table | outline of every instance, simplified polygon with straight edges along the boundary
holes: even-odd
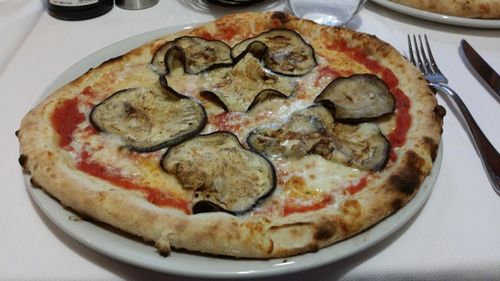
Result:
[[[9,47],[8,59],[0,61],[1,133],[0,145],[2,149],[0,177],[2,192],[0,203],[0,279],[47,280],[116,280],[127,279],[150,280],[190,280],[190,278],[159,273],[129,265],[100,254],[84,246],[60,230],[45,216],[31,199],[25,187],[21,170],[17,164],[18,142],[14,132],[18,129],[21,119],[52,80],[82,58],[102,48],[125,38],[152,30],[175,25],[205,22],[236,10],[212,7],[209,11],[198,10],[180,1],[163,1],[149,9],[134,11],[123,10],[116,7],[108,14],[91,20],[72,22],[58,20],[52,17],[38,4],[17,2],[20,8],[9,12],[21,15],[24,5],[35,5],[32,14],[18,16],[18,20],[29,19],[29,23],[24,22],[20,36]],[[336,263],[287,276],[272,277],[268,280],[357,280],[361,279],[380,280],[420,279],[433,280],[500,280],[500,198],[493,190],[462,121],[449,100],[438,97],[439,103],[447,109],[443,135],[443,160],[440,173],[431,196],[420,212],[406,225],[386,240],[367,250]],[[464,64],[458,46],[462,37],[470,42],[495,69],[500,70],[500,30],[475,29],[434,23],[400,14],[369,2],[365,9],[349,24],[350,28],[374,34],[406,53],[406,34],[428,34],[441,70],[449,77],[451,86],[460,94],[481,127],[496,148],[500,150],[500,100],[494,97]],[[239,10],[286,10],[282,2],[270,2]],[[8,1],[3,0],[0,5],[3,14]]]

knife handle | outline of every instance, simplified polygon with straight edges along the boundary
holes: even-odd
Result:
[[[487,174],[493,185],[495,191],[500,195],[500,155],[493,145],[490,142],[479,127],[468,109],[459,96],[455,91],[446,85],[441,84],[431,83],[430,85],[442,92],[450,96],[460,111],[468,127],[473,139],[473,142],[486,170]]]

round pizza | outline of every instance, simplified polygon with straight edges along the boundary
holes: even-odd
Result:
[[[460,17],[484,19],[496,19],[500,18],[500,0],[442,0],[438,1],[432,0],[389,0],[391,1],[414,8],[426,11]]]
[[[395,212],[411,200],[432,168],[440,141],[444,112],[424,78],[397,50],[373,36],[343,28],[324,26],[280,12],[232,14],[203,25],[164,36],[107,61],[54,92],[25,116],[18,132],[21,150],[20,163],[30,175],[32,186],[40,187],[67,207],[86,217],[103,222],[153,243],[160,253],[165,255],[174,249],[236,257],[262,258],[283,257],[317,250],[361,232]]]

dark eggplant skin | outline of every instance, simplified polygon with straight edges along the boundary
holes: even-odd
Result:
[[[385,158],[381,161],[378,164],[378,165],[373,166],[371,170],[376,172],[378,171],[382,171],[386,166],[390,159],[390,157],[392,149],[391,143],[389,141],[383,134],[379,134],[385,139],[385,144],[386,144],[384,152]]]
[[[155,67],[155,71],[160,75],[165,75],[170,72],[168,60],[177,59],[182,63],[184,72],[190,74],[198,74],[203,72],[212,70],[216,68],[230,66],[233,64],[230,54],[230,47],[222,41],[218,40],[207,40],[201,37],[189,36],[181,36],[172,41],[167,42],[154,53],[151,62],[151,64]],[[197,44],[206,44],[208,45],[212,44],[216,48],[221,48],[227,51],[227,59],[219,60],[215,57],[215,62],[212,62],[198,69],[189,65],[191,61],[195,61],[195,57],[191,56],[187,49],[183,47],[185,41],[197,42]],[[213,51],[218,55],[223,55],[223,53],[219,50]],[[202,59],[206,59],[205,54]]]
[[[270,186],[266,193],[257,198],[255,198],[253,204],[244,209],[238,210],[229,210],[211,201],[204,199],[196,200],[192,207],[193,214],[208,212],[225,212],[229,214],[237,216],[247,213],[259,205],[273,193],[277,185],[277,180],[276,171],[273,164],[266,157],[255,151],[245,148],[234,133],[225,131],[217,131],[207,134],[199,135],[195,138],[208,138],[216,136],[220,136],[228,138],[236,144],[238,148],[254,155],[265,162],[269,170],[269,176],[271,176]],[[172,173],[165,167],[175,148],[183,144],[179,142],[179,144],[169,147],[160,160],[160,165],[163,170],[168,173]]]
[[[200,91],[200,96],[214,103],[220,107],[225,111],[228,112],[230,111],[226,104],[222,101],[220,97],[213,92],[211,91],[202,91],[201,93]]]
[[[229,211],[210,201],[206,200],[201,200],[197,202],[192,206],[192,212],[194,215],[196,214],[212,212],[226,212],[235,215],[237,215]]]
[[[233,57],[234,64],[235,64],[243,58],[249,53],[253,55],[255,57],[259,59],[263,59],[268,53],[269,49],[263,42],[257,40],[250,43],[245,50],[235,57]],[[233,55],[232,52],[231,55]]]
[[[167,50],[165,54],[164,62],[165,66],[165,75],[166,75],[170,74],[171,70],[171,69],[175,68],[175,63],[179,63],[181,66],[184,72],[186,72],[186,55],[183,49],[178,46],[174,45]],[[163,74],[159,76],[163,77]]]
[[[265,89],[256,95],[254,99],[245,112],[249,112],[259,104],[267,100],[274,99],[288,99],[289,97],[277,90],[271,89]]]
[[[315,102],[335,108],[334,114],[336,120],[343,123],[354,124],[369,122],[374,121],[381,117],[388,115],[394,112],[395,108],[395,99],[387,86],[383,80],[372,74],[356,74],[346,77],[340,77],[335,79],[327,85],[319,95],[315,98]],[[347,83],[352,83],[352,89],[347,92],[349,85],[346,86]]]
[[[154,67],[153,68],[156,73],[160,75],[164,75],[168,72],[167,71],[164,60],[166,52],[172,47],[175,46],[174,41],[170,41],[168,42],[167,42],[155,51],[150,62],[150,65]]]
[[[275,90],[280,92],[285,95],[290,96],[296,91],[296,83],[293,79],[272,73],[265,69],[262,62],[250,54],[247,54],[232,67],[219,68],[206,73],[205,75],[198,77],[204,84],[204,88],[200,90],[200,95],[208,100],[213,102],[225,111],[246,112],[249,106],[254,102],[257,95],[264,91],[270,91]],[[165,77],[169,81],[176,79],[180,79],[170,76]],[[171,82],[173,84],[179,82]]]
[[[313,154],[321,156],[325,159],[363,170],[376,171],[382,170],[387,163],[390,156],[391,147],[389,142],[375,123],[349,125],[335,122],[330,110],[319,104],[315,104],[304,109],[294,112],[287,121],[277,128],[262,127],[252,130],[247,137],[246,142],[250,148],[266,156],[274,156],[298,158]]]
[[[198,109],[201,114],[201,118],[199,121],[198,125],[188,132],[154,145],[147,146],[145,147],[134,145],[125,141],[126,145],[124,146],[133,151],[143,153],[156,151],[185,141],[194,137],[200,133],[203,129],[208,121],[208,118],[204,108],[202,105],[195,101],[177,93],[172,89],[172,92],[163,92],[169,99],[173,98],[177,100],[184,99],[193,101],[193,105],[195,105]],[[131,88],[118,91],[107,98],[100,103],[93,107],[89,115],[89,122],[98,132],[102,132],[106,133],[113,134],[102,127],[95,119],[95,114],[98,107],[107,102],[111,99],[134,89],[135,88]],[[119,137],[123,139],[120,135]]]
[[[238,43],[232,48],[222,41],[216,40],[207,40],[200,37],[190,36],[183,36],[171,41],[167,42],[154,53],[152,58],[150,64],[154,66],[156,72],[160,75],[167,75],[170,71],[167,61],[177,59],[182,63],[184,72],[190,74],[197,74],[218,68],[223,67],[233,66],[247,54],[250,53],[259,59],[263,60],[268,69],[277,74],[288,76],[302,76],[306,74],[315,67],[318,66],[313,47],[305,41],[300,34],[295,31],[288,29],[271,29],[256,36],[256,37],[247,39]],[[255,38],[264,37],[274,32],[278,33],[280,32],[287,33],[297,39],[301,46],[297,46],[304,48],[310,54],[306,54],[307,58],[311,60],[311,65],[303,71],[286,71],[278,69],[284,64],[281,61],[288,63],[292,58],[283,59],[283,53],[269,48],[265,43]],[[213,63],[199,70],[194,71],[188,66],[189,62],[189,55],[182,47],[182,40],[198,40],[207,44],[219,44],[227,47],[231,61],[219,62]],[[238,53],[234,51],[242,44],[246,44],[248,41],[252,41],[244,50]]]
[[[375,124],[352,125],[342,124],[339,123],[334,130],[332,137],[328,139],[323,139],[315,145],[311,151],[312,153],[320,155],[326,159],[341,163],[347,166],[369,171],[376,172],[384,169],[390,158],[391,150],[391,146],[387,138],[383,135]],[[363,133],[360,126],[364,126],[364,128],[369,128],[372,126],[370,134]],[[365,136],[360,139],[359,136]],[[366,158],[367,155],[372,157]],[[374,130],[375,126],[378,129]]]
[[[242,41],[235,45],[231,50],[231,55],[236,62],[243,57],[247,53],[251,53],[258,58],[263,60],[267,68],[271,71],[277,74],[294,77],[302,76],[308,73],[318,65],[317,60],[316,60],[314,48],[304,40],[300,34],[296,31],[284,28],[276,28],[264,32],[254,37]],[[273,33],[286,33],[295,38],[298,39],[301,45],[306,51],[306,59],[310,59],[311,63],[308,67],[301,71],[293,71],[282,69],[287,62],[287,64],[294,59],[298,58],[293,56],[284,56],[282,51],[271,48],[264,40],[260,39],[272,34]],[[249,40],[250,42],[242,51],[240,46],[244,46]],[[257,45],[253,44],[258,41]],[[263,48],[264,45],[267,48]]]
[[[166,76],[159,76],[159,84],[166,90],[166,94],[168,94],[172,96],[180,99],[189,98],[188,96],[181,94],[171,87],[170,87],[166,78],[164,77]]]

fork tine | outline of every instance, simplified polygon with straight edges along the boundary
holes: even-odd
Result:
[[[422,51],[423,51],[419,46],[417,43],[416,37],[414,34],[413,37],[414,47],[416,51],[417,65],[421,72],[422,72],[425,74],[429,73],[428,69],[426,67],[422,61],[421,56],[425,56]]]
[[[415,57],[414,57],[412,45],[410,35],[407,35],[408,43],[409,53],[409,57],[412,64],[416,66],[417,64],[415,60]]]
[[[428,40],[426,35],[424,33],[424,36],[427,52],[428,55],[430,60],[430,65],[434,73],[442,73],[438,67],[433,56]]]
[[[423,43],[422,42],[422,38],[420,34],[418,36],[419,44],[419,48],[422,59],[426,69],[427,69],[427,72],[433,74],[435,73],[434,69],[432,68],[427,57],[428,57],[429,52],[430,48],[427,48],[427,52],[425,52]],[[424,36],[426,36],[425,33]]]

